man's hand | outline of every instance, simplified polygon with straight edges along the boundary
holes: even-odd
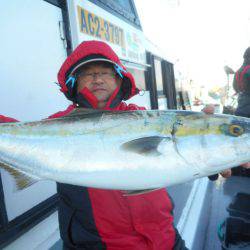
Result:
[[[229,170],[225,170],[219,174],[223,177],[226,178],[227,178],[231,176],[232,174],[232,173],[231,169],[227,169]],[[241,165],[240,166],[247,169],[250,169],[250,162],[246,162],[248,163],[245,163]]]
[[[250,162],[247,162],[247,163],[240,165],[243,167],[247,169],[250,169]]]
[[[210,104],[208,105],[207,105],[201,110],[205,113],[208,114],[214,114],[215,110],[215,109],[214,105]]]
[[[229,169],[222,171],[220,174],[221,176],[225,178],[229,178],[232,174],[232,170],[230,169]]]

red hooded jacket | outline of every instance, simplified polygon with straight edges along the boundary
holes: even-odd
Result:
[[[69,249],[76,247],[76,249],[98,249],[117,250],[121,249],[128,250],[145,250],[149,249],[160,250],[167,250],[173,249],[175,242],[175,230],[173,226],[172,205],[171,201],[165,189],[158,190],[148,193],[130,196],[125,196],[122,191],[103,190],[94,188],[83,188],[75,186],[63,184],[58,184],[58,192],[61,198],[61,205],[59,211],[59,216],[61,231],[61,236],[64,241],[65,246]],[[132,104],[128,105],[122,101],[114,110],[131,110],[144,109]],[[55,118],[63,116],[71,112],[75,108],[73,104],[66,111],[58,113],[49,118]],[[98,238],[93,239],[92,231]],[[82,230],[78,224],[82,224]]]

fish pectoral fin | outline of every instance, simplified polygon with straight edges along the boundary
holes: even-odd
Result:
[[[160,189],[162,188],[154,188],[152,189],[135,190],[129,190],[123,191],[123,195],[126,196],[140,195],[143,194],[155,191]]]
[[[151,155],[158,156],[162,154],[158,151],[158,145],[164,140],[171,140],[171,138],[167,137],[155,136],[151,136],[149,137],[145,137],[141,138],[126,142],[127,143],[122,144],[121,149],[126,151],[131,152],[137,153],[139,154],[149,156],[147,155],[153,156]]]
[[[38,181],[40,179],[32,177],[21,171],[4,163],[0,163],[0,168],[1,168],[5,170],[14,178],[16,186],[16,189],[19,191],[24,189],[30,186]]]

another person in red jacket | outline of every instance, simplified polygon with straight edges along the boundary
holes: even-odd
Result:
[[[248,47],[245,51],[243,57],[244,60],[242,66],[236,71],[233,83],[234,90],[238,93],[238,106],[237,106],[235,114],[238,116],[249,117],[250,119],[250,47]]]

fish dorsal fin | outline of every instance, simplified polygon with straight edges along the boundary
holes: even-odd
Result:
[[[151,156],[158,156],[162,154],[157,150],[158,146],[162,140],[170,140],[172,139],[168,137],[154,136],[149,136],[151,137],[147,137],[139,138],[131,141],[125,142],[127,143],[122,144],[121,149],[126,151],[131,152],[137,153],[142,155]]]
[[[4,163],[0,163],[0,168],[4,169],[6,171],[14,178],[16,186],[16,190],[22,190],[30,186],[38,181],[40,179],[32,177],[21,171],[16,169],[15,168],[8,165]]]
[[[149,193],[160,189],[162,188],[155,188],[151,189],[147,189],[139,190],[135,190],[123,191],[123,195],[126,196],[140,195],[142,194]]]
[[[69,117],[69,118],[80,117],[86,117],[90,118],[102,116],[104,114],[108,114],[117,115],[127,113],[141,112],[144,110],[129,111],[121,110],[117,111],[111,110],[91,109],[87,108],[77,107],[76,108],[71,111],[71,112],[61,118]],[[56,118],[59,119],[61,119],[60,118]]]
[[[68,117],[75,117],[84,116],[99,115],[105,112],[110,112],[108,111],[100,110],[96,109],[80,108],[78,107],[73,110],[68,114],[62,117],[65,117],[63,118]]]

